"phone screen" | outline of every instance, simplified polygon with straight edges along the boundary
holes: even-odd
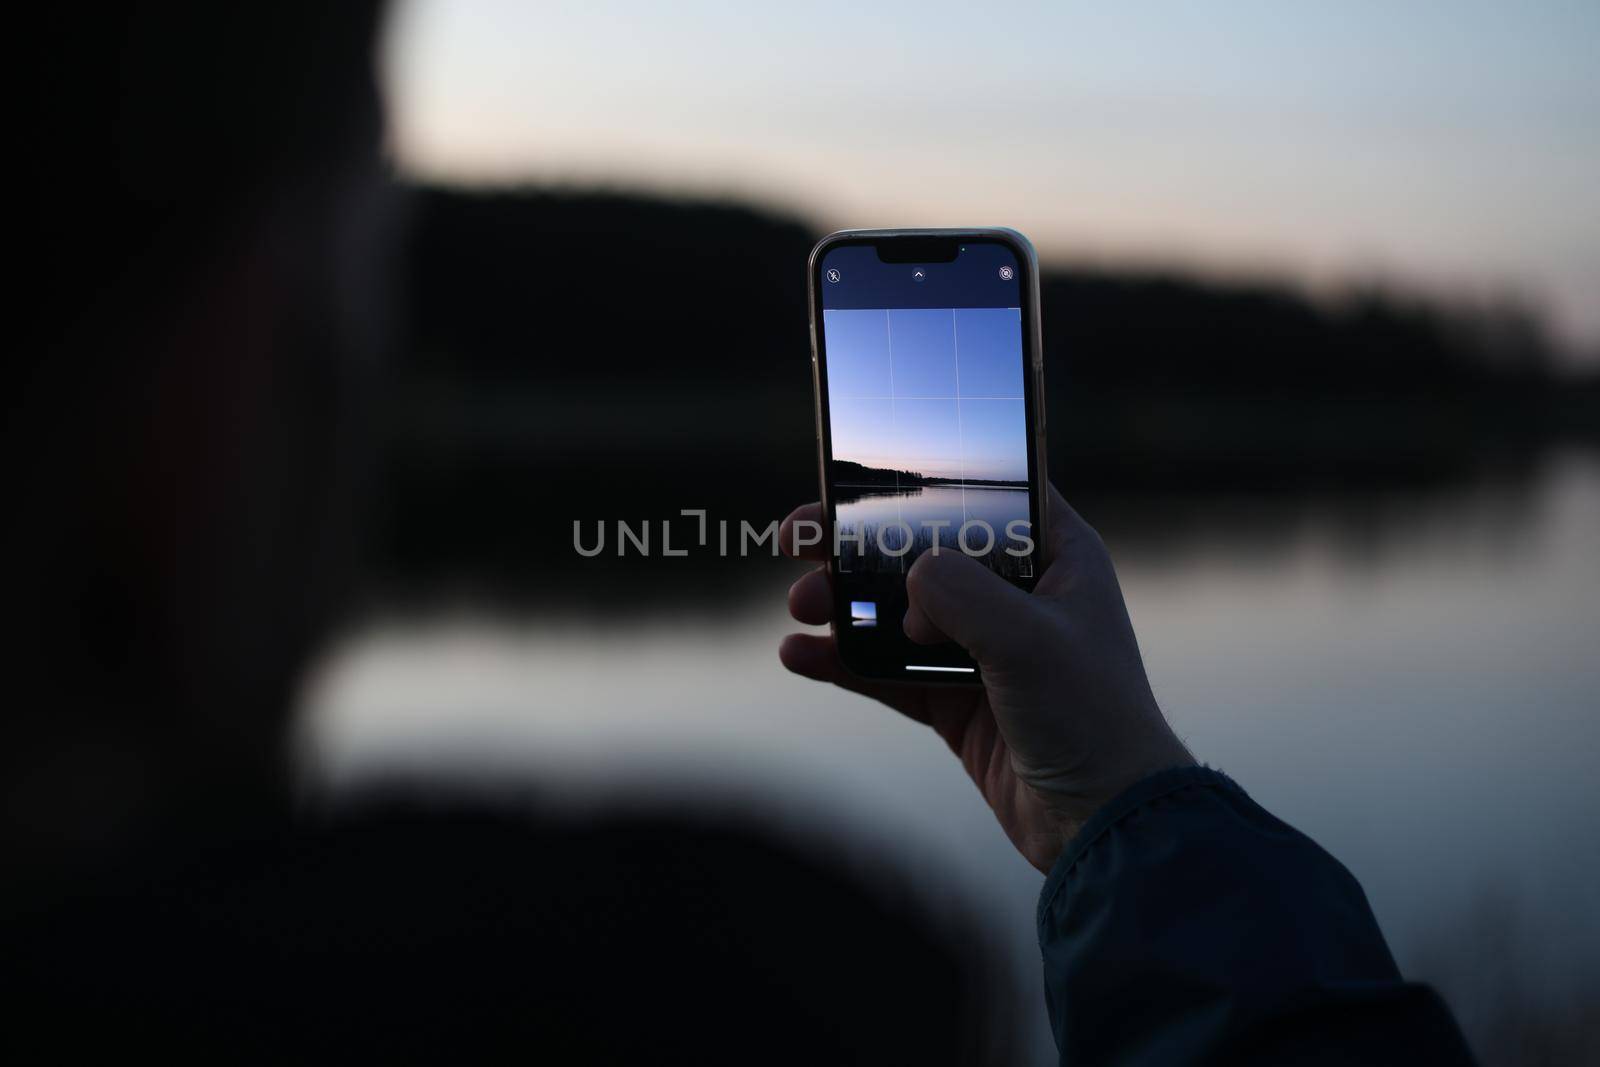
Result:
[[[977,667],[956,645],[923,646],[906,639],[901,624],[907,606],[905,575],[923,551],[962,552],[1023,587],[1031,588],[1041,560],[1038,552],[1040,460],[1036,453],[1031,260],[1007,240],[846,239],[816,256],[817,380],[825,487],[832,532],[836,633],[845,665],[865,676],[914,681],[976,681]]]

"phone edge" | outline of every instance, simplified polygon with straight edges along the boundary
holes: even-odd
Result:
[[[1032,488],[1039,498],[1039,526],[1036,547],[1040,576],[1051,562],[1049,533],[1050,487],[1048,460],[1040,272],[1036,250],[1025,235],[1008,227],[983,227],[975,228],[869,228],[836,230],[820,238],[807,258],[807,298],[813,386],[814,437],[825,544],[830,546],[827,563],[830,585],[836,580],[836,560],[833,551],[833,520],[828,489],[823,430],[823,401],[818,342],[818,269],[821,258],[832,245],[865,238],[924,237],[929,236],[998,239],[1010,245],[1028,267],[1029,331],[1033,353],[1030,367],[1034,390],[1034,434],[1032,443],[1037,479]],[[840,665],[854,678],[878,684],[899,685],[921,688],[931,686],[982,686],[981,678],[934,681],[930,679],[885,678],[860,674],[839,654]],[[837,647],[838,631],[836,620],[829,625]]]

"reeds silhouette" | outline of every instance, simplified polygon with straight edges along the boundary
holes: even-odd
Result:
[[[840,568],[851,573],[900,573],[908,569],[922,553],[932,550],[937,542],[940,552],[966,553],[1010,580],[1024,577],[1030,562],[1029,557],[1012,555],[1006,549],[1020,550],[1024,546],[1007,538],[1004,530],[994,530],[992,542],[986,552],[979,554],[967,552],[960,546],[957,531],[948,529],[938,531],[939,536],[926,527],[913,527],[909,524],[865,522],[854,523],[840,522]],[[969,538],[969,544],[977,547],[984,539],[975,531]]]

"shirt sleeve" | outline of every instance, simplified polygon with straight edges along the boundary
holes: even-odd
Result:
[[[1058,859],[1042,890],[1037,917],[1050,1019],[1062,1064],[1297,1063],[1471,1063],[1471,1057],[1447,1008],[1429,988],[1402,980],[1359,884],[1341,864],[1304,835],[1269,814],[1223,773],[1199,767],[1164,771],[1135,784],[1094,816]]]

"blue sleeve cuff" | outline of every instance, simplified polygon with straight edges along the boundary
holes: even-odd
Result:
[[[1179,791],[1194,788],[1214,788],[1243,795],[1243,789],[1222,772],[1203,766],[1191,766],[1160,771],[1139,781],[1114,798],[1093,815],[1067,845],[1053,866],[1042,888],[1036,914],[1037,931],[1041,941],[1045,939],[1048,913],[1079,860],[1113,827],[1124,818],[1153,801]]]

